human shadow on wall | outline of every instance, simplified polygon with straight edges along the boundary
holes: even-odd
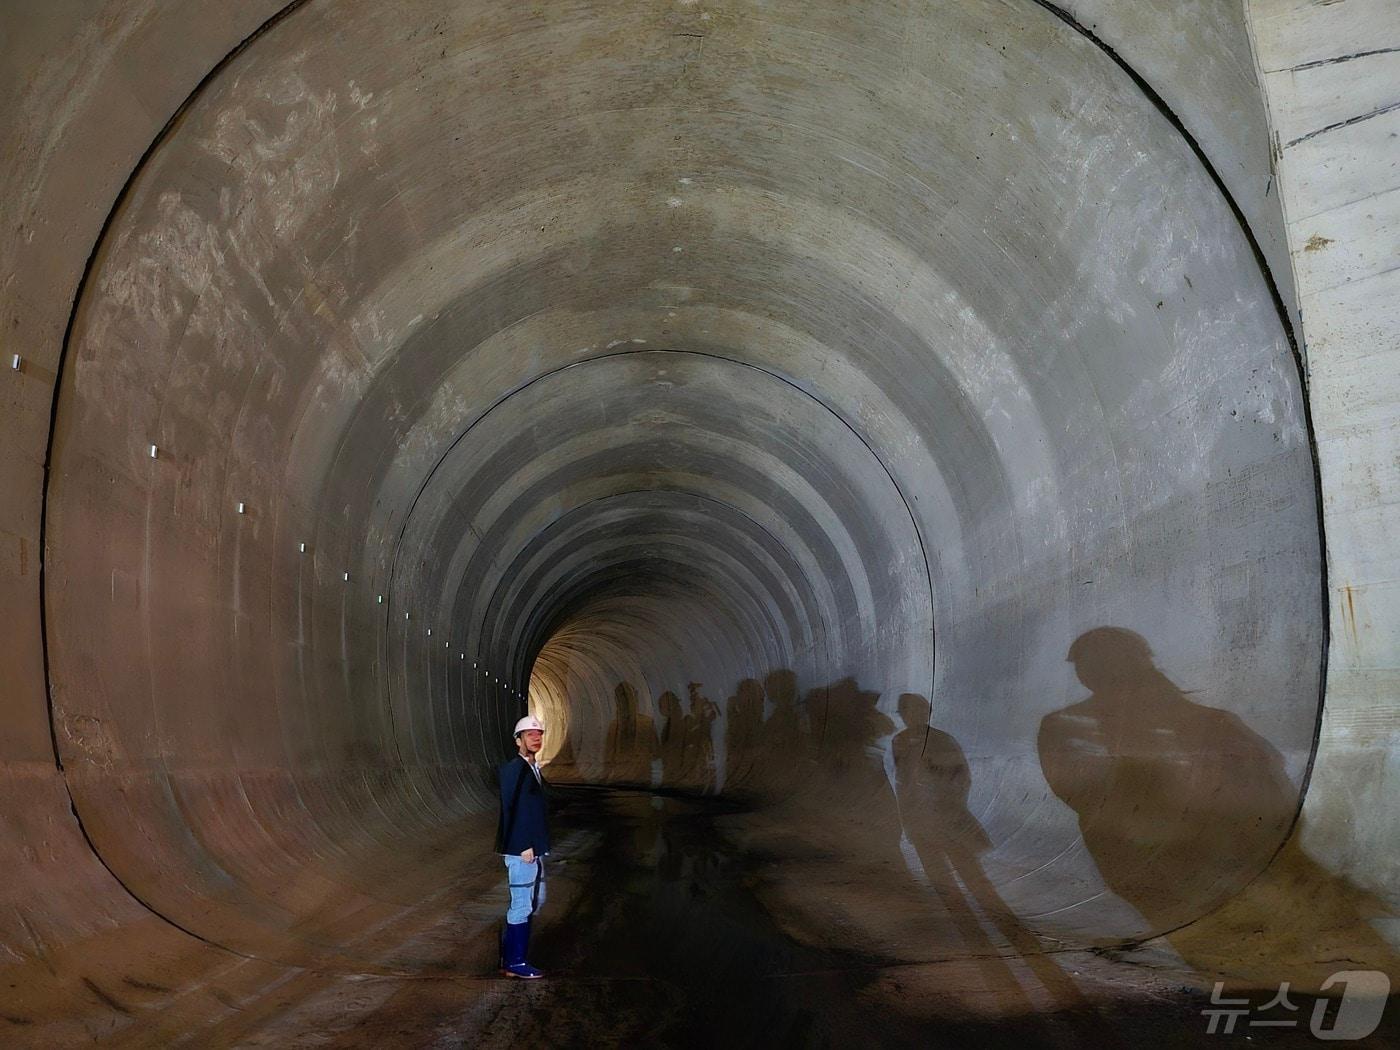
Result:
[[[930,725],[931,703],[919,694],[902,694],[897,705],[906,728],[893,738],[892,751],[900,822],[934,894],[989,987],[996,989],[1005,1004],[1028,1014],[1034,1010],[1005,954],[1010,946],[1061,1008],[1087,1005],[1072,979],[1047,954],[1039,938],[1021,923],[985,873],[981,857],[991,849],[991,841],[967,805],[972,775],[962,748],[954,737]]]
[[[1081,835],[1109,888],[1139,911],[1154,934],[1196,917],[1257,874],[1281,842],[1294,816],[1298,793],[1285,774],[1281,754],[1233,713],[1194,702],[1156,667],[1148,643],[1136,633],[1119,627],[1099,627],[1080,635],[1069,648],[1068,659],[1091,696],[1043,718],[1037,743],[1043,772],[1053,792],[1078,814]]]
[[[659,749],[656,727],[652,717],[639,709],[636,690],[630,683],[621,680],[614,689],[614,714],[607,731],[604,750],[604,778],[612,782],[644,786],[651,785],[651,763],[658,757]]]
[[[743,784],[751,774],[760,749],[763,729],[764,694],[762,685],[754,679],[744,679],[738,683],[735,694],[729,697],[726,706],[725,731],[725,769],[723,783],[726,790]]]
[[[880,695],[848,677],[807,691],[800,706],[810,717],[811,730],[784,736],[785,750],[771,750],[778,738],[763,734],[777,763],[791,753],[817,755],[799,790],[786,797],[794,804],[781,809],[798,858],[816,857],[812,871],[827,875],[831,858],[840,858],[841,875],[831,883],[819,882],[816,895],[848,908],[847,917],[863,911],[850,895],[853,886],[875,895],[880,904],[866,923],[851,923],[846,934],[880,932],[867,944],[872,947],[884,936],[911,938],[894,944],[890,959],[935,955],[960,959],[960,971],[978,975],[968,986],[980,988],[1009,1014],[1032,1016],[1048,997],[1058,1010],[1080,1010],[1093,1032],[1094,1010],[1035,934],[1020,923],[983,870],[981,859],[991,843],[967,807],[972,775],[961,748],[952,736],[929,727],[929,700],[915,694],[903,694],[898,705],[906,728],[895,735],[895,724],[879,707]],[[916,881],[902,844],[906,837],[917,854],[927,879]],[[780,856],[788,841],[781,830],[772,839]]]
[[[683,778],[686,786],[704,793],[713,793],[716,787],[713,727],[719,716],[719,709],[702,691],[702,683],[692,682],[687,685],[689,709],[684,722],[684,752]]]
[[[886,771],[881,742],[889,737],[895,725],[877,706],[881,693],[863,689],[849,676],[808,692],[804,703],[813,720],[813,745],[820,756],[820,777],[810,777],[805,769],[790,770],[802,779],[802,795],[820,807],[823,818],[834,826],[843,826],[851,842],[860,844],[872,857],[899,863],[901,834],[899,814],[893,786]],[[787,745],[800,756],[809,750],[795,736]]]
[[[701,683],[689,683],[689,711],[673,691],[665,691],[657,699],[657,707],[660,718],[658,729],[658,753],[661,768],[660,783],[666,788],[706,794],[713,793],[716,788],[713,725],[719,715],[718,707],[700,693]]]
[[[754,755],[757,768],[751,768],[748,780],[754,790],[774,796],[782,796],[792,791],[796,786],[805,782],[812,768],[815,749],[815,741],[807,718],[799,707],[797,677],[794,671],[782,669],[769,672],[763,680],[763,689],[772,710],[759,729]]]
[[[1227,953],[1237,973],[1241,958],[1253,951],[1263,973],[1289,953],[1315,960],[1324,926],[1351,928],[1344,942],[1382,966],[1394,964],[1394,955],[1364,919],[1385,911],[1379,901],[1318,866],[1290,836],[1300,793],[1286,775],[1282,755],[1234,713],[1197,703],[1158,669],[1147,641],[1131,630],[1104,625],[1078,636],[1067,655],[1090,697],[1042,719],[1038,742],[1041,766],[1052,791],[1077,813],[1080,833],[1108,888],[1139,911],[1150,934],[1164,934],[1185,960],[1204,966],[1220,966]],[[1234,921],[1256,947],[1235,941],[1222,951],[1220,930]],[[1186,926],[1227,901],[1231,902],[1199,927]]]
[[[659,724],[659,755],[661,763],[661,784],[670,786],[678,783],[684,774],[686,734],[685,715],[680,698],[668,689],[657,698],[657,709],[661,720]]]

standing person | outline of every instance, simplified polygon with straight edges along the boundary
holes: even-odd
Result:
[[[545,902],[545,887],[543,857],[549,850],[547,797],[537,758],[542,746],[544,727],[534,716],[527,716],[516,722],[514,734],[518,753],[499,768],[501,807],[496,851],[503,855],[508,875],[510,903],[501,940],[501,968],[507,975],[529,979],[542,977],[544,973],[526,962],[532,914]]]

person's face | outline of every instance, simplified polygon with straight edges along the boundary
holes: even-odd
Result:
[[[540,730],[530,729],[523,731],[520,735],[521,747],[524,752],[532,755],[538,753],[542,746],[543,733]]]

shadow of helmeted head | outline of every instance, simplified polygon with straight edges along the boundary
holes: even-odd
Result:
[[[894,729],[893,721],[877,708],[881,693],[862,689],[854,678],[846,677],[822,690],[826,704],[826,723],[822,749],[834,762],[846,758],[863,762],[864,749]]]
[[[1125,628],[1104,626],[1095,628],[1082,634],[1070,645],[1066,660],[1074,665],[1077,677],[1088,688],[1096,692],[1121,689],[1149,680],[1158,673],[1150,646],[1142,636]]]
[[[1150,933],[1160,933],[1208,911],[1256,876],[1284,840],[1296,809],[1299,788],[1288,778],[1282,754],[1236,711],[1194,701],[1156,665],[1151,647],[1141,635],[1120,626],[1099,626],[1076,637],[1067,658],[1091,696],[1042,718],[1037,743],[1043,774],[1052,791],[1076,813],[1083,841],[1108,887],[1140,912]],[[1203,695],[1228,703],[1232,699],[1222,683],[1208,682]]]
[[[931,703],[922,695],[911,693],[903,693],[898,700],[898,710],[906,729],[923,729],[928,726],[931,712]]]
[[[961,747],[953,736],[930,723],[931,703],[925,696],[905,692],[898,698],[898,710],[906,726],[892,741],[896,780],[910,807],[917,810],[908,817],[911,825],[926,832],[935,830],[945,836],[952,831],[975,825],[980,836],[980,827],[967,811],[967,799],[971,781],[969,766]],[[986,848],[985,836],[981,836],[980,848]]]
[[[768,699],[777,707],[786,707],[795,704],[798,695],[797,678],[794,672],[784,669],[780,669],[771,672],[764,677],[763,688]]]
[[[761,711],[764,695],[762,685],[756,680],[750,678],[741,680],[738,684],[735,696],[730,699],[740,704],[755,706]]]
[[[619,717],[630,717],[636,713],[638,705],[634,688],[628,683],[624,681],[618,683],[614,691],[616,710]]]

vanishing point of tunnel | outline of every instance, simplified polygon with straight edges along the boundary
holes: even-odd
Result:
[[[1400,11],[1383,0],[394,0],[17,1],[0,12],[0,713],[0,1045],[46,1047],[960,1047],[1400,1045],[1400,664],[1400,256]],[[545,979],[512,981],[497,966],[510,890],[497,843],[500,768],[525,715],[539,719],[551,842],[529,950]]]

